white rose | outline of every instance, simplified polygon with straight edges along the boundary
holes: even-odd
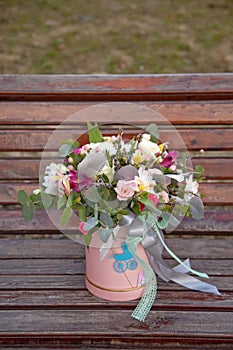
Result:
[[[114,168],[110,167],[108,161],[102,169],[100,173],[100,174],[104,174],[108,177],[110,184],[113,180],[114,176],[115,171],[114,173]]]
[[[156,155],[154,154],[160,153],[160,149],[158,145],[155,143],[148,140],[144,138],[143,138],[139,145],[139,149],[142,153],[152,155]]]

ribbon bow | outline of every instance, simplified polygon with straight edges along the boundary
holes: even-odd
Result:
[[[133,256],[141,265],[145,274],[145,286],[143,295],[139,303],[131,315],[140,321],[144,321],[156,297],[157,284],[156,280],[155,273],[162,279],[167,282],[172,281],[190,289],[220,295],[218,289],[214,286],[208,283],[201,281],[194,277],[186,273],[191,272],[199,277],[208,278],[207,274],[199,272],[191,268],[189,259],[187,259],[183,262],[175,255],[165,243],[162,229],[166,228],[166,221],[159,222],[154,218],[152,214],[148,214],[147,220],[144,215],[136,217],[132,212],[128,215],[123,217],[120,224],[128,227],[128,233],[126,239],[127,246]],[[162,255],[164,247],[179,264],[175,267],[171,268],[164,262]],[[136,251],[136,247],[139,242],[141,242],[147,254],[151,266],[150,266],[138,257]]]

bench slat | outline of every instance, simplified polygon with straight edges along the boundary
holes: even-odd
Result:
[[[27,259],[35,258],[43,259],[41,258],[56,259],[71,259],[84,258],[84,246],[73,242],[69,239],[53,239],[44,238],[40,239],[17,239],[19,240],[3,239],[0,240],[0,253],[1,259]],[[187,239],[177,238],[168,238],[167,241],[168,246],[182,259],[186,259],[187,257],[197,259],[220,259],[224,256],[224,259],[232,259],[233,244],[233,240],[229,239],[199,239],[191,238]]]
[[[204,149],[205,151],[210,150],[218,151],[227,150],[233,150],[233,129],[226,129],[222,128],[214,129],[209,129],[205,128],[199,129],[182,129],[176,128],[177,131],[183,140],[185,145],[189,151]],[[4,130],[0,130],[0,151],[43,151],[48,141],[54,130],[36,130],[32,129],[22,130],[11,130],[8,129]],[[174,140],[174,132],[170,132],[166,130],[162,130],[160,133],[160,137],[161,141],[169,142],[169,148],[172,149],[176,147]],[[63,137],[63,131],[59,137],[60,132],[57,132],[58,135],[57,139],[49,150],[56,151],[58,150],[62,139],[66,139],[67,136]],[[66,130],[66,134],[75,139],[75,136],[85,133],[85,130]],[[104,135],[109,135],[117,133],[117,128],[116,131],[109,131],[104,132]],[[135,134],[124,132],[131,139]],[[88,136],[84,138],[84,142],[88,142]]]
[[[48,308],[63,307],[78,308],[83,307],[87,304],[94,308],[95,307],[103,307],[103,301],[100,299],[92,295],[86,290],[79,289],[77,290],[63,290],[62,293],[57,290],[16,290],[0,291],[0,309],[4,309],[6,307],[9,309],[19,309],[36,307],[37,308]],[[233,310],[233,293],[226,292],[225,291],[221,297],[193,292],[189,290],[170,290],[166,291],[159,288],[155,304],[153,307],[154,310],[158,309],[169,309],[198,310],[202,309],[203,311],[210,308],[214,311]],[[132,309],[135,304],[135,301],[129,301],[122,303],[118,303],[122,309]],[[112,308],[116,307],[116,302],[108,301],[107,305]]]
[[[1,268],[0,272],[0,276],[9,275],[54,275],[69,274],[67,275],[84,274],[85,272],[85,259],[54,259],[44,258],[40,259],[26,258],[20,259],[0,259],[0,264]],[[192,264],[195,269],[199,271],[207,271],[209,276],[219,275],[224,276],[228,276],[233,275],[233,264],[231,267],[232,260],[228,259],[223,260],[219,258],[218,260],[202,259],[195,258],[195,260],[192,260]],[[174,260],[169,259],[165,259],[165,261],[170,267],[174,266]]]
[[[42,125],[46,126],[53,125],[58,125],[75,113],[76,113],[83,109],[98,103],[96,102],[27,102],[23,102],[0,102],[0,125]],[[140,103],[136,102],[140,107],[141,104],[158,112],[173,124],[176,125],[215,125],[227,125],[232,124],[233,116],[232,103],[228,101],[210,101],[205,102],[199,101],[178,102],[178,101],[163,103],[165,102],[150,102],[144,101]],[[109,122],[109,118],[101,115],[98,119],[98,122]],[[84,121],[81,113],[78,120],[81,121],[86,122],[86,117]],[[147,119],[142,122],[146,123]],[[135,119],[131,122],[134,123]]]
[[[18,333],[25,334],[25,328],[28,334],[32,333],[39,336],[41,334],[54,337],[60,334],[69,336],[75,334],[77,338],[89,337],[88,339],[114,337],[126,339],[134,336],[134,342],[138,337],[148,339],[152,337],[160,336],[166,339],[174,336],[174,326],[176,330],[176,337],[195,337],[196,340],[204,339],[210,337],[213,339],[230,339],[232,330],[233,314],[229,313],[227,320],[224,312],[207,312],[197,311],[193,312],[181,311],[151,311],[144,325],[140,325],[137,320],[132,320],[128,310],[113,310],[110,313],[104,310],[97,310],[93,309],[87,310],[62,310],[63,317],[61,319],[59,310],[43,310],[18,310],[0,311],[0,325],[3,335]],[[212,321],[214,319],[214,327]]]
[[[107,99],[112,100],[152,100],[186,100],[191,98],[196,100],[211,99],[224,99],[232,97],[232,90],[233,74],[229,73],[225,74],[205,74],[141,75],[77,75],[10,75],[0,76],[0,99],[7,100],[43,100],[48,101],[55,100],[103,100]]]

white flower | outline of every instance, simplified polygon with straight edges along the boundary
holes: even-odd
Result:
[[[155,143],[150,141],[145,138],[142,138],[141,142],[139,144],[139,149],[142,153],[147,154],[154,158],[156,154],[160,154],[160,150],[159,146]]]
[[[37,189],[33,191],[33,194],[37,195],[42,191],[39,189]]]
[[[46,186],[45,193],[46,193],[54,195],[62,195],[61,190],[61,184],[65,174],[66,174],[67,170],[65,166],[66,165],[61,164],[51,163],[51,164],[47,166],[45,172],[44,181],[42,184],[45,188]]]
[[[150,134],[144,133],[143,135],[142,133],[142,138],[146,140],[150,140],[151,136],[150,138]]]
[[[91,143],[90,146],[91,150],[97,153],[101,152],[104,153],[108,152],[110,156],[112,156],[116,154],[116,148],[113,143],[107,141],[96,143]]]
[[[135,176],[134,180],[138,185],[138,191],[142,192],[145,191],[150,193],[154,193],[153,188],[155,185],[156,184],[152,177],[147,170],[143,170],[142,168],[139,168],[138,175],[139,173],[139,176]]]
[[[127,143],[125,143],[122,139],[121,142],[120,147],[122,151],[127,153],[130,152],[131,148],[131,145]]]
[[[189,201],[193,196],[194,195],[198,193],[199,183],[198,185],[197,181],[193,181],[193,175],[191,174],[186,180],[186,182],[184,198],[187,201]]]
[[[108,177],[110,184],[113,180],[115,171],[114,172],[114,167],[110,167],[109,162],[106,162],[105,166],[102,169],[100,173],[100,174],[104,174]]]

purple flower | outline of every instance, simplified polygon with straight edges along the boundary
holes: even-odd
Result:
[[[75,170],[70,170],[69,172],[70,186],[73,191],[78,192],[79,192],[79,185],[77,177],[77,171]]]
[[[85,175],[82,175],[80,179],[78,181],[79,186],[79,190],[80,190],[85,187],[89,188],[92,184],[92,179],[88,177],[88,176],[84,174]]]
[[[82,149],[79,145],[79,147],[73,150],[72,153],[76,155],[81,153],[82,151]]]
[[[166,168],[167,168],[171,167],[174,163],[178,155],[176,151],[172,150],[174,151],[171,151],[165,156],[163,160],[160,164]]]

